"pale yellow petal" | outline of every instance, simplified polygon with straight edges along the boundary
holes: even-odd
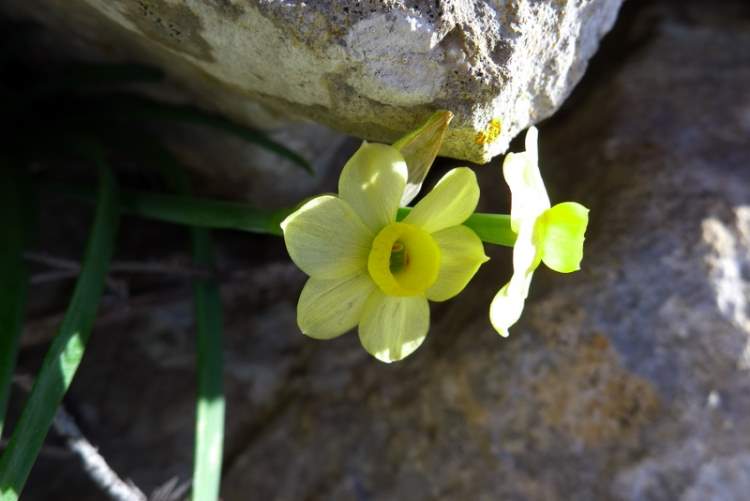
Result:
[[[542,215],[537,224],[543,227],[542,261],[550,268],[557,272],[568,273],[579,270],[581,261],[583,257],[583,247],[585,239],[585,232],[588,224],[589,210],[581,204],[574,202],[564,202],[554,206]]]
[[[496,295],[493,300],[490,307],[490,320],[493,326],[501,336],[506,337],[509,335],[509,328],[519,320],[523,311],[533,273],[514,275],[510,282],[503,287]]]
[[[426,298],[422,296],[402,297],[387,296],[378,291],[374,291],[365,304],[362,319],[359,326],[359,337],[363,346],[371,355],[386,363],[403,359],[417,349],[425,339],[429,328],[429,306]]]
[[[513,249],[513,275],[508,283],[497,293],[490,306],[490,321],[499,334],[504,337],[508,337],[508,329],[517,322],[522,313],[529,290],[534,270],[538,267],[541,260],[541,250],[534,241],[535,227],[534,222],[524,221]]]
[[[342,279],[326,280],[310,278],[305,285],[301,293],[297,308],[297,321],[300,329],[305,335],[318,339],[330,339],[345,333],[356,326],[360,321],[364,305],[370,294],[375,290],[376,286],[366,273]]]
[[[535,127],[530,127],[526,136],[526,151],[521,153],[509,153],[505,158],[503,166],[503,174],[511,192],[511,226],[514,232],[518,232],[522,220],[536,219],[541,213],[550,208],[550,202],[538,166],[537,139],[538,133]]]
[[[525,144],[525,149],[528,156],[529,154],[529,159],[530,163],[534,165],[538,165],[538,129],[534,126],[530,126],[527,130],[524,140]]]
[[[431,234],[440,249],[440,267],[437,280],[426,292],[427,299],[434,301],[443,301],[455,296],[464,289],[481,265],[489,259],[485,254],[483,244],[477,235],[469,228],[459,225]]]
[[[339,198],[331,195],[324,195],[310,200],[284,220],[281,225],[287,250],[294,263],[308,275],[322,279],[344,278],[366,270],[370,246],[374,236],[364,225],[348,204]]]
[[[538,166],[537,139],[538,133],[535,127],[530,127],[526,136],[526,151],[518,154],[507,154],[503,167],[504,177],[510,188],[512,197],[511,216],[511,227],[518,234],[513,250],[513,277],[496,295],[490,307],[490,321],[501,336],[508,336],[508,329],[518,321],[522,313],[529,290],[534,270],[538,267],[542,259],[545,231],[545,220],[541,217],[551,206]]]
[[[357,152],[347,161],[339,179],[339,196],[351,206],[370,230],[376,233],[384,226],[394,221],[408,176],[407,166],[403,157],[397,149],[388,145],[364,142]]]
[[[533,271],[540,265],[542,257],[542,241],[540,241],[540,229],[543,230],[543,226],[537,224],[538,220],[524,221],[517,236],[513,249],[513,263],[514,275],[519,274],[524,275]]]
[[[416,225],[431,233],[463,223],[474,211],[477,205],[479,197],[479,188],[476,177],[473,171],[466,167],[453,169],[444,175],[434,188],[419,202],[404,220],[404,222]]]

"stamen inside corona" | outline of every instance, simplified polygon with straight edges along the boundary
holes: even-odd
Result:
[[[404,267],[408,265],[408,254],[406,253],[406,249],[403,243],[398,241],[393,244],[391,251],[390,260],[390,269],[391,273],[397,273],[401,271]]]

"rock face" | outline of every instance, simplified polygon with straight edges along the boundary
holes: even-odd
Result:
[[[448,109],[457,114],[441,154],[482,163],[505,151],[510,140],[522,129],[551,115],[562,103],[582,75],[602,36],[611,28],[622,0],[505,1],[465,0],[312,1],[290,0],[187,0],[1,0],[10,13],[26,13],[95,42],[109,52],[137,56],[162,67],[202,98],[203,102],[243,121],[266,125],[275,117],[306,118],[363,138],[391,142],[439,108]]]
[[[737,500],[746,498],[750,474],[750,206],[750,38],[746,26],[701,24],[702,10],[686,13],[686,22],[662,21],[623,65],[592,84],[595,90],[541,131],[543,170],[551,175],[553,199],[582,199],[592,210],[593,217],[583,271],[570,277],[540,272],[526,316],[507,341],[499,339],[486,324],[486,305],[506,274],[498,266],[483,270],[472,288],[436,314],[427,344],[407,362],[388,368],[367,359],[352,336],[316,346],[296,384],[294,397],[232,462],[224,484],[228,498],[239,499],[249,491],[271,499],[512,499]],[[484,191],[500,178],[494,169],[483,178]]]
[[[432,308],[432,329],[424,345],[404,362],[387,366],[368,358],[353,334],[324,343],[303,338],[294,324],[295,302],[304,277],[286,261],[279,241],[253,240],[279,263],[261,262],[225,286],[228,424],[223,499],[422,500],[745,500],[750,476],[750,91],[750,16],[745,2],[647,2],[631,4],[628,29],[617,34],[623,47],[602,54],[596,71],[572,99],[570,107],[540,128],[542,169],[553,201],[579,200],[592,209],[583,271],[566,276],[538,270],[525,315],[507,340],[497,337],[486,318],[490,298],[508,276],[509,250],[489,249],[492,259],[466,291],[449,303]],[[174,475],[189,479],[194,397],[192,377],[193,343],[187,300],[99,326],[71,394],[102,452],[122,474],[147,490]],[[87,495],[83,481],[71,485],[77,465],[47,457],[29,483],[29,499],[59,499],[59,492],[76,492],[75,500],[100,499],[99,493]],[[497,167],[479,169],[485,210],[497,210],[505,193]],[[238,269],[249,245],[232,254],[229,236],[223,235],[223,265]]]

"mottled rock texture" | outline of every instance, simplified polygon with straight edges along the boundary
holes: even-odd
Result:
[[[465,0],[312,1],[290,0],[1,0],[9,12],[26,13],[101,45],[106,51],[139,57],[163,67],[205,102],[242,121],[267,125],[273,117],[307,118],[362,138],[391,142],[438,109],[448,109],[456,114],[442,154],[482,163],[505,151],[510,140],[522,129],[553,114],[582,76],[603,35],[611,28],[622,0],[503,1]]]
[[[278,240],[252,240],[255,249],[265,249],[265,259],[247,260],[250,237],[221,236],[223,265],[236,274],[225,282],[228,425],[223,497],[227,500],[585,500],[746,500],[750,481],[750,90],[750,14],[745,1],[725,3],[648,1],[626,4],[627,19],[565,110],[541,127],[541,163],[553,201],[580,200],[592,209],[583,271],[567,276],[538,271],[525,315],[506,341],[493,332],[487,320],[488,301],[509,275],[509,250],[491,248],[492,259],[462,296],[433,308],[433,327],[423,347],[404,362],[387,366],[368,358],[353,334],[326,343],[305,339],[294,322],[295,299],[305,277],[282,259],[283,247]],[[193,403],[193,340],[187,293],[179,300],[101,320],[69,401],[93,438],[117,469],[147,490],[173,475],[189,478]],[[76,492],[75,500],[99,499],[97,492],[82,480],[74,463],[46,457],[31,480],[28,499],[60,499],[59,492]],[[480,170],[484,210],[499,210],[507,195],[497,164]]]

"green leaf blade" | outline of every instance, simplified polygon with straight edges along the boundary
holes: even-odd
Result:
[[[262,132],[239,124],[221,115],[204,110],[194,106],[161,102],[134,95],[122,94],[115,94],[103,97],[103,103],[107,104],[112,107],[113,111],[127,117],[173,121],[209,127],[236,137],[245,141],[259,146],[289,160],[303,169],[309,174],[314,174],[311,164],[301,155],[270,138]]]
[[[197,339],[196,345],[198,381],[192,495],[193,501],[217,501],[220,491],[225,419],[225,400],[223,386],[223,313],[219,287],[215,280],[197,279],[193,284]],[[180,195],[187,196],[190,192],[188,176],[171,153],[164,147],[158,144],[151,144],[151,150],[169,187]],[[192,226],[190,230],[194,264],[206,268],[214,268],[216,264],[215,253],[210,230],[199,226]]]
[[[177,195],[168,195],[146,192],[122,190],[121,195],[121,210],[125,213],[170,223],[214,229],[224,229],[244,231],[263,234],[282,235],[280,224],[289,211],[284,209],[278,211],[258,209],[243,203],[231,202]],[[67,184],[47,184],[45,188],[91,204],[94,199],[94,191],[87,187]]]
[[[72,298],[56,337],[49,348],[20,418],[8,445],[0,460],[0,501],[16,501],[21,492],[54,418],[56,411],[78,368],[95,319],[98,304],[104,289],[104,284],[113,252],[119,217],[117,188],[114,176],[106,166],[102,154],[98,152],[91,155],[100,168],[99,194],[92,231],[88,241],[80,275],[76,283]]]
[[[214,501],[218,499],[220,489],[225,419],[225,400],[223,388],[223,350],[222,335],[223,327],[221,298],[218,285],[214,281],[204,280],[196,280],[194,287],[194,298],[196,314],[197,342],[198,391],[193,482],[193,501]],[[203,266],[215,266],[213,247],[209,230],[201,228],[192,228],[194,262]]]
[[[23,184],[16,174],[3,172],[0,176],[0,228],[3,228],[4,243],[0,248],[0,318],[0,438],[4,427],[6,410],[9,398],[21,334],[27,294],[28,282],[27,270],[23,258],[23,252],[27,238],[26,218],[23,200]]]
[[[138,83],[153,83],[163,80],[163,74],[160,69],[135,63],[72,63],[60,69],[58,78],[43,82],[31,88],[29,92],[37,97],[58,93],[73,91],[79,91],[84,88],[91,88]]]

